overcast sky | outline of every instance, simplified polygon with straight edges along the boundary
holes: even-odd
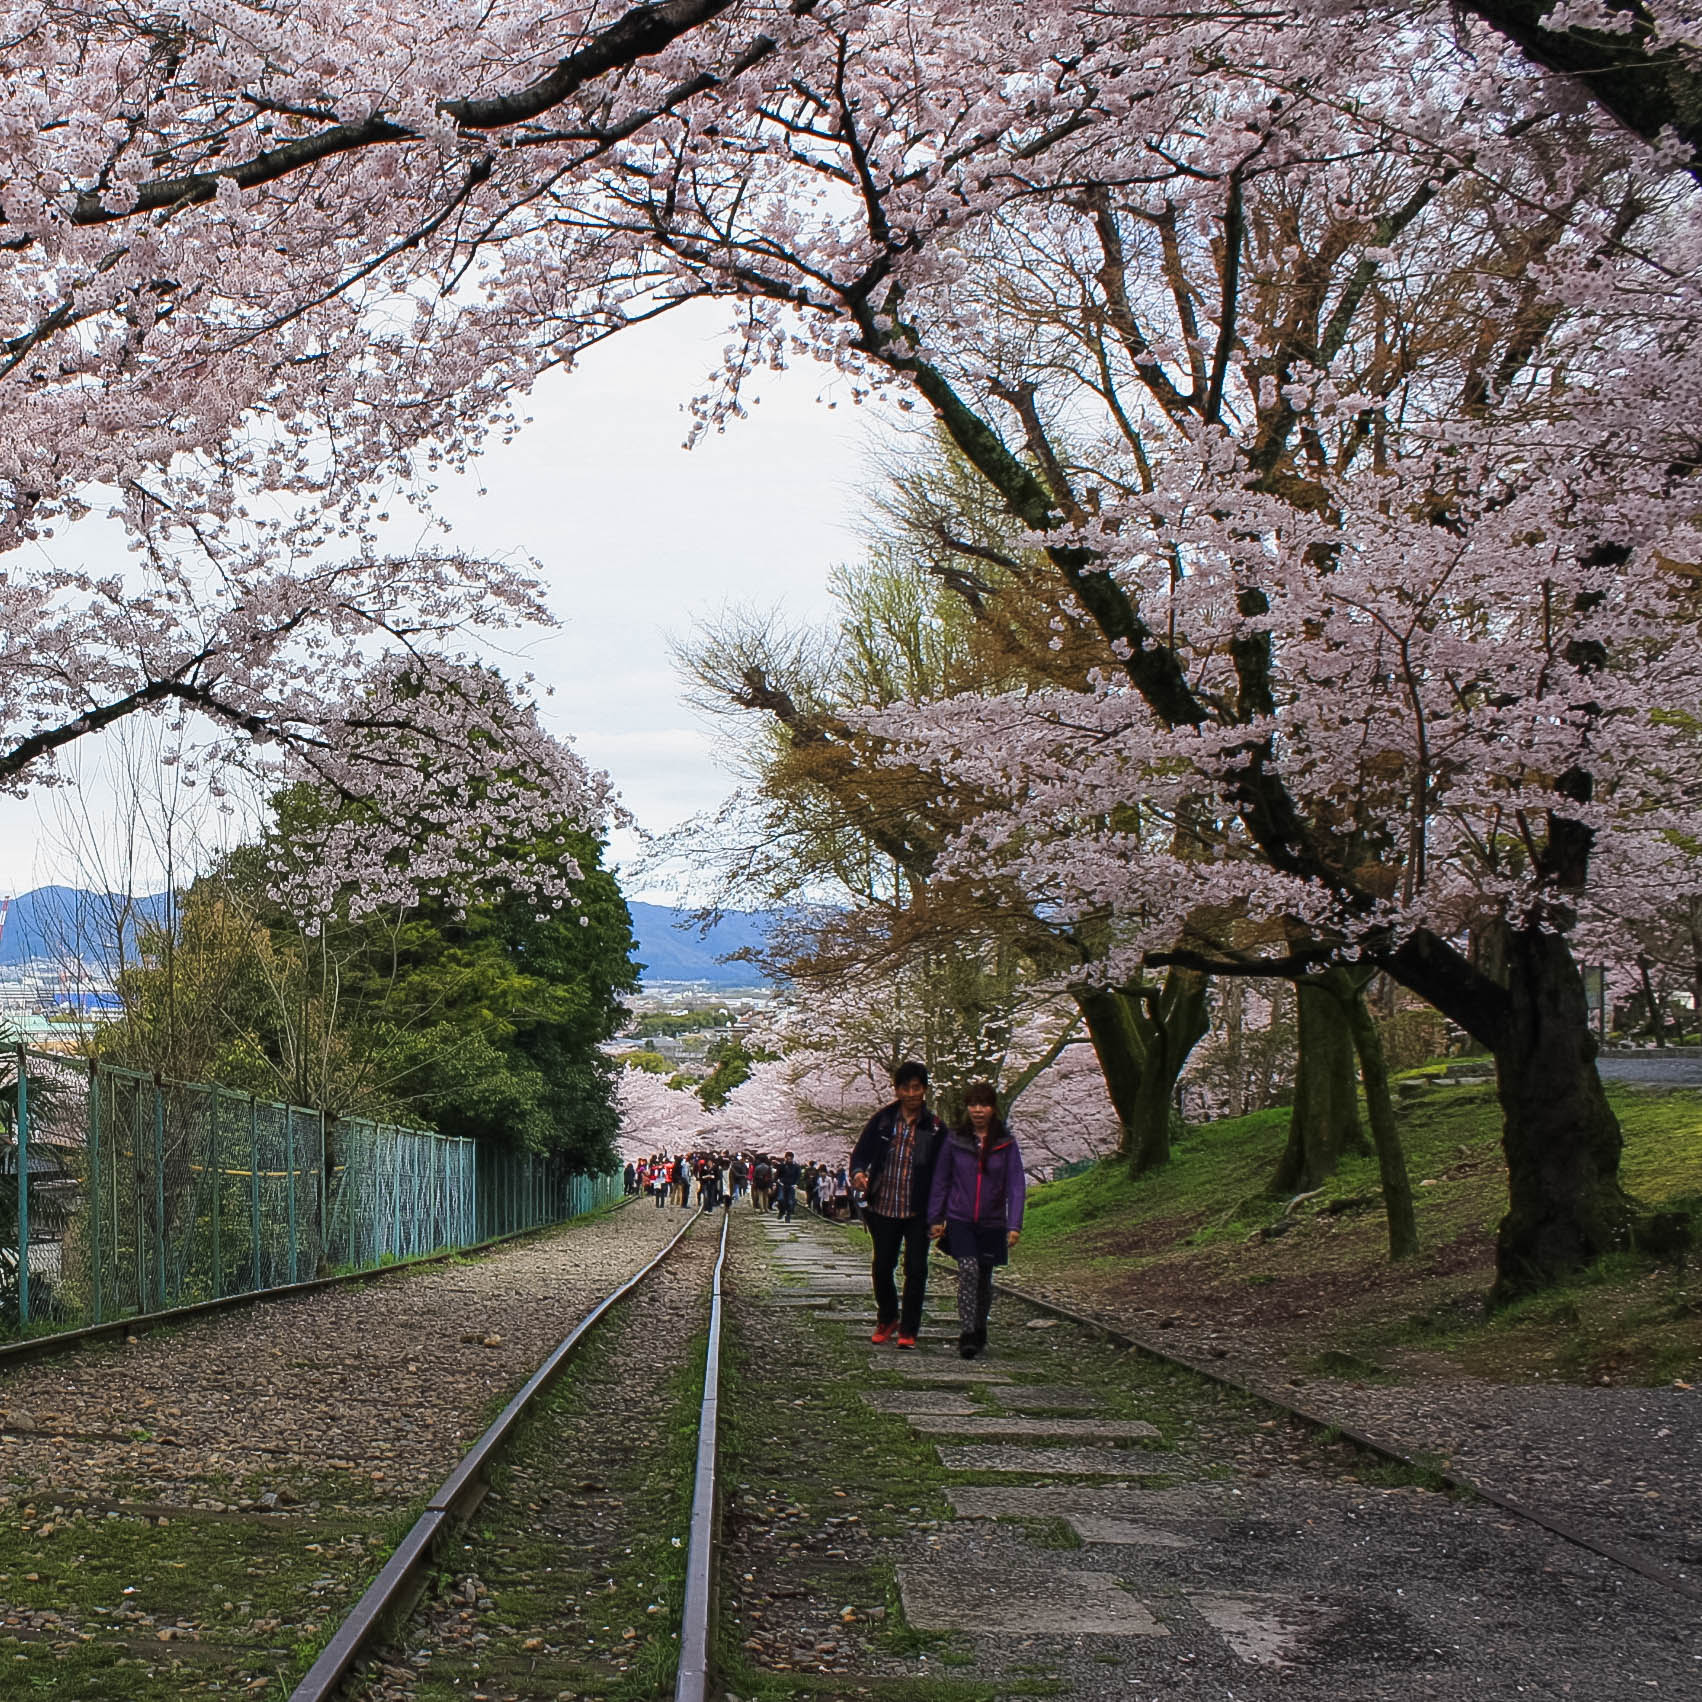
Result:
[[[687,403],[724,344],[722,309],[707,304],[666,319],[592,352],[578,372],[545,380],[531,400],[532,422],[510,446],[490,449],[472,479],[445,479],[437,509],[454,523],[451,545],[476,553],[526,552],[540,561],[561,628],[527,635],[511,664],[555,688],[546,711],[555,730],[573,736],[587,761],[610,772],[629,809],[646,829],[658,832],[716,804],[730,787],[705,730],[683,704],[666,652],[666,639],[728,603],[782,604],[793,619],[827,613],[826,572],[855,553],[856,488],[883,423],[871,410],[855,407],[829,372],[808,363],[753,385],[751,416],[686,452]],[[51,802],[0,800],[0,894],[83,877],[61,849]],[[629,880],[628,896],[665,900],[671,888]],[[618,839],[615,856],[630,863],[636,847]],[[106,796],[97,779],[88,789],[92,801]],[[73,547],[75,531],[54,547]]]

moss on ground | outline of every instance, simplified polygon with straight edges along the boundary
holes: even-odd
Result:
[[[1136,1179],[1114,1160],[1074,1178],[1034,1190],[1013,1277],[1068,1291],[1085,1305],[1177,1314],[1181,1320],[1248,1328],[1321,1370],[1316,1355],[1332,1352],[1360,1357],[1360,1376],[1377,1376],[1381,1358],[1423,1352],[1477,1376],[1628,1382],[1694,1381],[1702,1368],[1702,1277],[1697,1270],[1632,1253],[1607,1260],[1577,1281],[1489,1318],[1481,1302],[1493,1275],[1493,1232],[1507,1204],[1498,1107],[1489,1084],[1433,1085],[1396,1106],[1418,1207],[1420,1257],[1391,1266],[1374,1157],[1350,1156],[1318,1196],[1293,1207],[1267,1192],[1290,1115],[1278,1109],[1193,1128],[1167,1168]],[[1702,1091],[1608,1085],[1626,1139],[1622,1173],[1626,1187],[1649,1208],[1685,1214],[1702,1234]]]
[[[93,1702],[165,1702],[188,1695],[285,1695],[404,1531],[409,1519],[348,1506],[344,1481],[299,1479],[273,1480],[304,1511],[261,1515],[177,1513],[161,1516],[57,1505],[45,1496],[25,1505],[17,1523],[0,1528],[0,1600],[7,1604],[0,1636],[0,1695],[56,1694]]]

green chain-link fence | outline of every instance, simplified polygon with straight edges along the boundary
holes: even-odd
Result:
[[[0,1332],[64,1328],[285,1285],[336,1269],[358,1269],[558,1223],[620,1195],[620,1177],[571,1174],[558,1161],[416,1130],[343,1119],[207,1086],[164,1081],[119,1068],[13,1047],[0,1054]]]

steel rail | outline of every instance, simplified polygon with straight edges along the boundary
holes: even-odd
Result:
[[[67,1353],[94,1343],[174,1327],[211,1315],[263,1302],[301,1297],[337,1287],[392,1277],[457,1258],[469,1257],[579,1223],[603,1210],[619,1210],[631,1203],[632,1195],[559,1222],[515,1231],[474,1243],[318,1278],[260,1288],[151,1312],[144,1312],[0,1345],[0,1374],[9,1367]]]
[[[551,1352],[445,1480],[289,1698],[289,1702],[328,1702],[337,1695],[353,1668],[385,1628],[398,1608],[416,1589],[440,1541],[466,1519],[484,1497],[491,1465],[509,1440],[529,1405],[558,1379],[574,1349],[606,1313],[654,1272],[704,1215],[701,1207],[653,1258],[599,1301]]]
[[[723,1275],[731,1217],[730,1207],[724,1211],[719,1252],[714,1271],[690,1529],[675,1692],[676,1702],[705,1702],[709,1677],[717,1502],[717,1432],[718,1428]]]
[[[1430,1476],[1451,1491],[1475,1497],[1535,1525],[1585,1551],[1620,1566],[1689,1599],[1702,1602],[1702,1583],[1689,1579],[1640,1554],[1589,1533],[1559,1515],[1527,1504],[1479,1480],[1413,1455],[1394,1444],[1299,1405],[1273,1390],[1240,1380],[1206,1364],[1170,1350],[1092,1314],[1080,1312],[1001,1281],[998,1291],[1037,1309],[1076,1324],[1157,1361],[1182,1370],[1260,1402],[1313,1429],[1330,1432],[1367,1453]],[[837,1228],[861,1230],[862,1224],[823,1218]]]

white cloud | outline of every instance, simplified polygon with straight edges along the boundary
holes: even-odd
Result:
[[[547,377],[530,400],[531,423],[510,445],[493,447],[470,475],[443,479],[435,508],[453,527],[448,543],[479,554],[532,556],[540,563],[560,628],[522,635],[495,658],[515,671],[530,669],[551,692],[545,714],[558,732],[573,735],[586,759],[608,770],[640,825],[655,833],[714,806],[731,787],[709,737],[683,702],[666,655],[666,642],[727,603],[781,604],[793,620],[827,614],[826,571],[857,549],[852,522],[867,440],[863,410],[823,406],[837,381],[813,365],[762,376],[749,394],[750,416],[686,453],[687,403],[725,344],[718,308],[706,303],[593,351],[577,373]],[[79,875],[52,846],[41,801],[0,799],[0,893]],[[405,546],[417,533],[395,530],[392,541]],[[615,847],[618,860],[631,858],[625,838]]]

